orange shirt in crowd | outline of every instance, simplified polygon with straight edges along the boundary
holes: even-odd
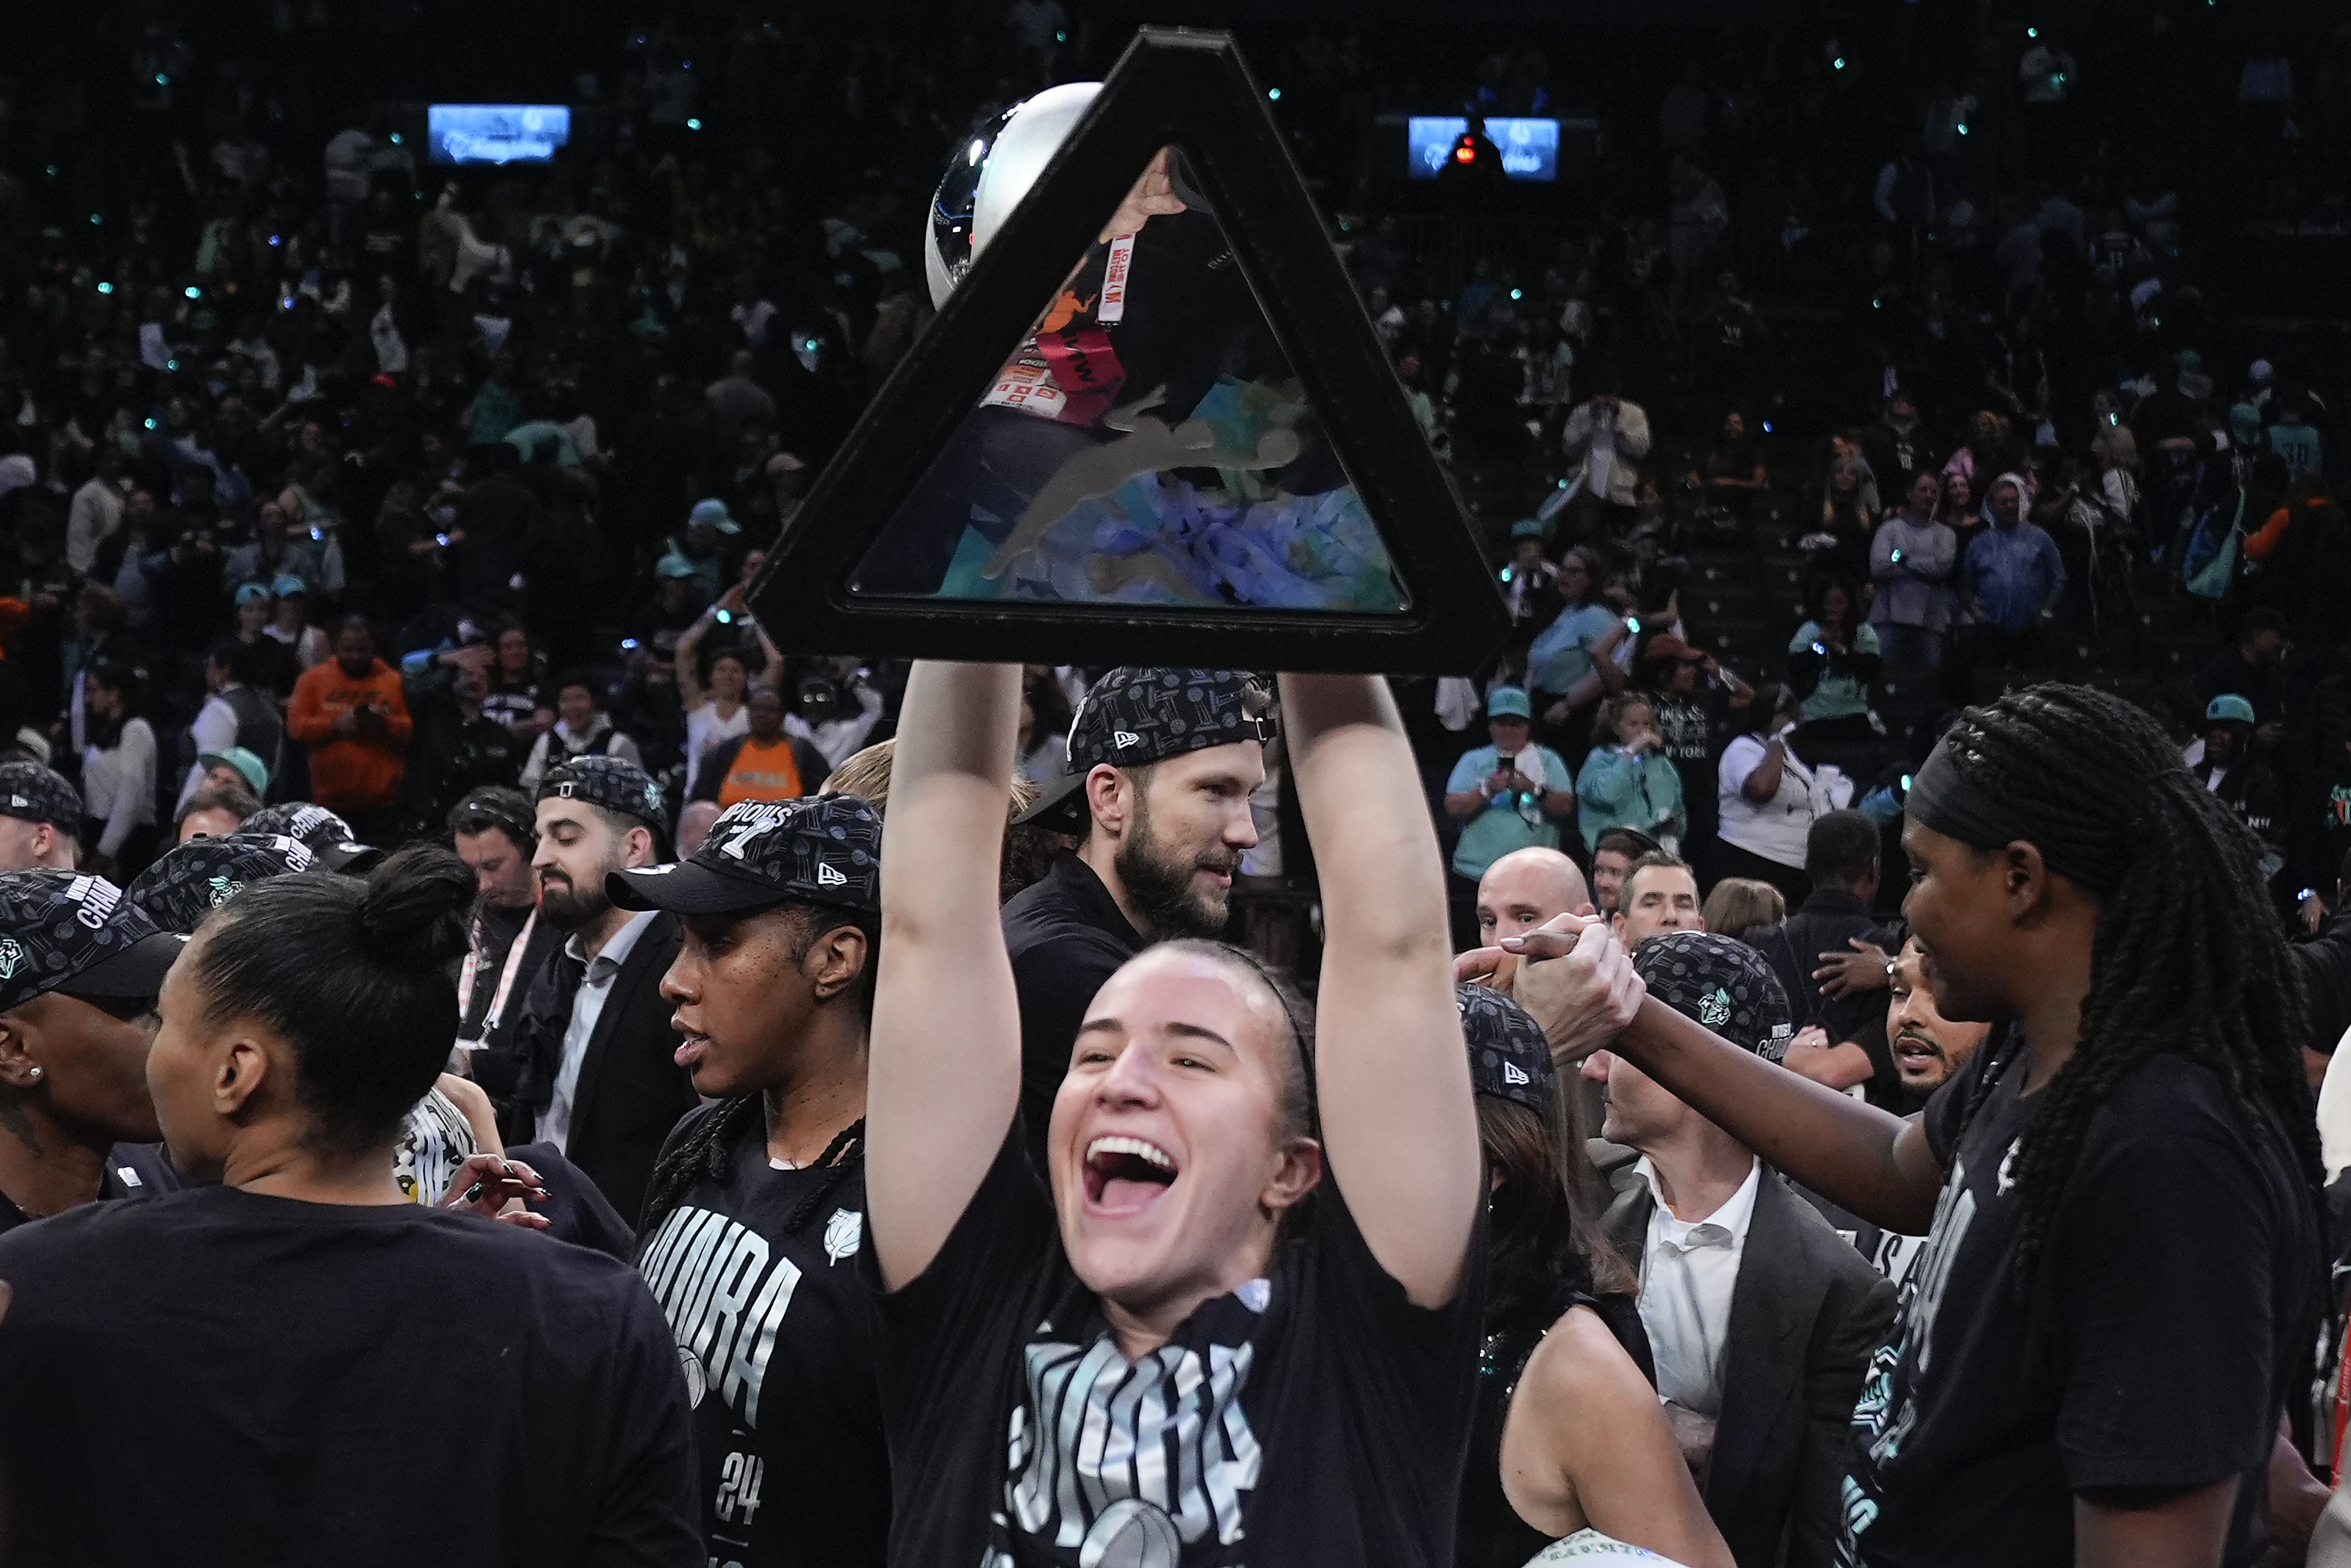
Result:
[[[718,800],[722,809],[744,800],[780,800],[797,799],[805,793],[791,737],[783,734],[766,743],[747,735],[721,783]]]
[[[400,674],[378,659],[365,675],[354,680],[345,673],[340,661],[330,658],[303,673],[295,685],[286,722],[289,735],[309,746],[312,800],[337,811],[388,805],[396,799],[402,779],[406,748],[413,726],[405,705]],[[372,703],[382,713],[382,722],[339,736],[333,728],[338,717]]]

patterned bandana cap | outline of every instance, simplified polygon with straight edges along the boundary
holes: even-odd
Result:
[[[611,756],[589,756],[568,759],[547,771],[534,799],[539,801],[554,799],[576,800],[633,817],[664,833],[667,826],[662,787],[637,765]]]
[[[36,870],[0,874],[0,1013],[52,990],[133,998],[155,996],[183,939],[160,932],[151,919],[105,879],[60,870]]]
[[[1659,934],[1640,943],[1632,955],[1635,968],[1654,996],[1729,1042],[1776,1062],[1784,1058],[1793,1034],[1792,1013],[1781,985],[1762,956],[1742,942],[1714,933],[1678,931]]]
[[[1070,772],[1081,775],[1097,764],[1129,766],[1150,763],[1198,749],[1248,740],[1263,742],[1272,737],[1271,725],[1247,713],[1248,673],[1226,670],[1121,667],[1109,671],[1089,693],[1074,716],[1068,742]]]
[[[78,834],[85,813],[80,795],[70,782],[50,768],[31,761],[12,761],[0,765],[0,815],[37,823],[47,823],[67,832]]]
[[[155,861],[129,885],[125,897],[163,930],[189,934],[210,914],[251,882],[308,870],[319,862],[311,851],[298,840],[283,835],[241,831],[233,835],[197,839],[176,847]]]
[[[1540,1025],[1510,996],[1488,987],[1466,983],[1457,986],[1457,1001],[1470,1063],[1474,1092],[1520,1103],[1548,1118],[1553,1109],[1555,1071],[1549,1043]]]
[[[682,914],[724,914],[759,908],[789,897],[878,915],[883,821],[864,800],[844,793],[787,800],[738,802],[719,817],[694,857],[680,863],[614,873],[607,880],[608,894],[618,906],[632,910],[661,909]]]
[[[361,874],[382,856],[381,852],[361,842],[349,823],[334,811],[308,801],[293,801],[265,807],[239,825],[239,834],[279,835],[298,840],[325,869],[353,875]]]
[[[1020,823],[1040,822],[1071,831],[1082,831],[1085,809],[1079,794],[1087,773],[1096,765],[1141,766],[1208,747],[1247,741],[1262,743],[1273,737],[1272,724],[1248,712],[1249,673],[1241,671],[1122,666],[1112,669],[1095,684],[1075,713],[1069,734],[1067,774],[1049,783],[1038,802],[1015,820]]]

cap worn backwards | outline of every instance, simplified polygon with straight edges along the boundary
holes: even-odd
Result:
[[[1547,1117],[1552,1110],[1556,1074],[1549,1043],[1540,1025],[1510,996],[1486,986],[1464,983],[1457,986],[1457,1003],[1470,1062],[1473,1092],[1520,1103]]]
[[[131,998],[154,996],[184,942],[163,932],[117,887],[101,878],[61,870],[33,870],[0,874],[0,1013],[12,1009],[41,995],[57,990]]]
[[[78,831],[84,814],[83,801],[74,786],[62,776],[35,761],[12,761],[0,765],[0,815],[37,823],[47,823],[69,833]]]
[[[831,794],[787,800],[738,802],[719,816],[694,857],[679,863],[613,873],[606,882],[614,904],[630,910],[660,909],[680,914],[729,914],[759,908],[788,899],[805,900],[878,915],[883,821],[867,802],[853,795]]]
[[[576,800],[637,819],[661,831],[667,828],[662,787],[640,767],[622,758],[607,756],[586,756],[568,759],[547,770],[534,797],[538,802],[552,799]]]
[[[1250,674],[1242,671],[1121,666],[1105,673],[1079,706],[1069,731],[1067,774],[1049,786],[1037,803],[1015,820],[1074,830],[1082,826],[1083,811],[1080,790],[1085,777],[1094,766],[1137,767],[1217,746],[1271,739],[1272,723],[1249,712]]]
[[[1792,1015],[1783,991],[1767,962],[1753,947],[1716,933],[1678,931],[1663,933],[1640,942],[1632,954],[1634,967],[1653,996],[1729,1042],[1774,1061],[1783,1060],[1793,1035]]]

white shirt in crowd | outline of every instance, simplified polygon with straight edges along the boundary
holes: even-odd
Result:
[[[1801,869],[1805,862],[1809,831],[1816,810],[1829,810],[1828,802],[1815,803],[1813,777],[1792,754],[1784,760],[1778,790],[1771,800],[1758,805],[1743,792],[1748,779],[1766,758],[1766,742],[1752,734],[1733,738],[1726,747],[1718,767],[1719,837],[1724,841],[1777,864]]]
[[[105,824],[95,852],[110,857],[117,855],[132,830],[154,823],[157,746],[152,730],[144,719],[134,717],[126,720],[115,747],[105,750],[92,745],[85,749],[83,760],[83,793],[90,814]]]
[[[1634,1167],[1649,1186],[1654,1203],[1644,1249],[1639,1311],[1655,1358],[1660,1396],[1707,1417],[1719,1417],[1723,1364],[1735,1286],[1761,1183],[1761,1161],[1753,1164],[1744,1183],[1719,1209],[1703,1220],[1686,1222],[1677,1218],[1667,1205],[1651,1161],[1645,1155]]]
[[[859,712],[810,727],[797,714],[788,714],[783,726],[787,734],[809,741],[833,768],[864,747],[884,707],[883,696],[860,680],[852,684],[849,691],[860,705]]]
[[[120,526],[125,502],[120,488],[103,478],[93,476],[76,490],[69,505],[66,548],[68,564],[79,575],[88,576],[93,569],[100,545]]]
[[[561,1057],[548,1110],[537,1129],[538,1136],[561,1149],[567,1148],[577,1091],[585,1056],[618,972],[655,915],[652,911],[633,913],[588,964],[575,998],[562,1042]],[[568,939],[563,952],[576,961],[585,955],[578,935]]]
[[[708,753],[732,738],[747,734],[749,727],[747,702],[738,703],[733,715],[721,716],[716,700],[706,700],[686,715],[686,758],[685,797],[691,800],[700,779],[700,771]]]

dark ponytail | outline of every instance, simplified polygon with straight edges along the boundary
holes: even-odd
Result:
[[[447,849],[418,843],[387,857],[362,881],[317,871],[272,878],[246,887],[199,928],[192,958],[208,1027],[248,1019],[286,1040],[296,1053],[298,1102],[312,1121],[303,1141],[322,1155],[357,1155],[391,1142],[408,1110],[432,1089],[448,1057],[458,1022],[452,964],[465,947],[465,917],[475,894],[473,873]]]

